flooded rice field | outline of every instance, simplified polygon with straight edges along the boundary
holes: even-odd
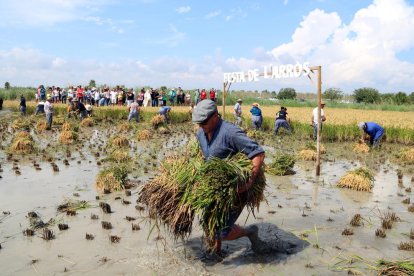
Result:
[[[157,175],[160,161],[171,152],[180,151],[194,135],[192,124],[169,127],[169,134],[155,133],[149,140],[137,141],[134,129],[124,132],[130,141],[127,151],[133,170],[127,175],[132,187],[128,190],[109,193],[99,192],[95,186],[96,176],[106,164],[108,138],[121,132],[115,127],[103,125],[78,130],[79,138],[74,144],[67,146],[59,143],[59,126],[40,134],[30,131],[38,149],[35,154],[9,154],[8,149],[14,131],[3,124],[0,158],[0,259],[1,275],[233,275],[345,275],[350,274],[377,275],[373,267],[378,259],[399,260],[414,257],[413,251],[401,249],[401,243],[409,243],[414,226],[414,212],[408,210],[414,200],[411,189],[414,189],[414,165],[400,163],[393,156],[400,146],[384,144],[381,151],[362,155],[352,154],[352,145],[343,143],[324,144],[328,153],[322,156],[322,175],[316,178],[314,161],[296,161],[294,168],[295,174],[288,176],[267,176],[266,202],[261,205],[259,211],[254,214],[243,213],[237,222],[243,225],[258,225],[260,238],[270,243],[281,240],[295,245],[291,254],[277,253],[258,255],[251,250],[249,240],[244,238],[222,244],[227,256],[222,260],[210,258],[204,253],[201,240],[202,232],[196,224],[188,241],[174,241],[164,229],[155,227],[136,202],[140,188],[150,179]],[[375,174],[374,187],[370,193],[337,188],[336,184],[345,173],[361,166],[369,166]],[[284,138],[267,137],[263,142],[268,161],[279,152],[297,153],[303,142]],[[69,212],[66,208],[69,201],[81,203],[75,211]],[[384,219],[393,217],[388,229],[383,227]]]

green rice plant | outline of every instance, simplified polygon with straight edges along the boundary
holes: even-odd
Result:
[[[226,159],[212,158],[200,166],[199,175],[197,181],[190,197],[188,197],[189,203],[194,210],[200,216],[200,224],[208,238],[213,238],[217,232],[226,228],[226,223],[232,213],[241,211],[246,206],[250,211],[254,212],[254,208],[258,208],[261,202],[264,198],[263,192],[266,184],[263,173],[258,176],[252,186],[247,192],[239,195],[237,190],[249,180],[252,167],[251,161],[242,153],[239,153],[234,156]]]
[[[414,275],[414,261],[411,259],[396,261],[389,261],[382,259],[381,259],[377,262],[376,266],[377,266],[378,275],[399,275],[403,276],[407,275]]]
[[[87,209],[91,207],[93,207],[86,201],[82,200],[66,199],[65,202],[59,205],[58,204],[57,211],[59,212],[63,212],[80,210]]]
[[[97,188],[102,191],[106,190],[113,191],[117,191],[124,190],[127,182],[128,170],[127,166],[121,165],[117,165],[110,168],[102,170],[98,175],[95,183]]]
[[[289,175],[294,174],[293,168],[296,160],[295,156],[288,154],[281,153],[283,154],[276,154],[273,158],[272,162],[266,166],[266,172],[270,173],[270,174],[282,176],[285,175]]]

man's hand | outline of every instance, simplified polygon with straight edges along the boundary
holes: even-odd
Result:
[[[255,181],[257,176],[259,173],[264,161],[265,155],[265,153],[262,153],[258,154],[252,158],[252,164],[253,166],[251,175],[249,179],[245,184],[246,185],[239,186],[238,190],[238,194],[244,193],[252,187]]]

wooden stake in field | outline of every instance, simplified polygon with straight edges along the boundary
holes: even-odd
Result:
[[[320,176],[320,158],[321,150],[320,143],[321,123],[321,100],[322,80],[321,74],[322,74],[321,70],[321,66],[315,66],[317,67],[312,67],[311,70],[313,69],[318,71],[317,96],[318,106],[317,119],[318,123],[317,130],[317,151],[316,170],[316,176]]]

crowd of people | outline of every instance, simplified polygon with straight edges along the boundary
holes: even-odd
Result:
[[[189,105],[192,103],[196,104],[202,100],[206,99],[210,99],[216,102],[217,96],[217,91],[213,88],[208,92],[204,89],[200,90],[198,89],[194,91],[194,95],[193,102],[190,91],[184,91],[181,87],[171,89],[167,92],[165,89],[143,88],[139,91],[135,91],[133,88],[128,89],[118,86],[110,88],[104,87],[97,89],[96,87],[70,86],[68,89],[52,86],[46,89],[43,85],[39,85],[35,97],[37,102],[44,101],[49,97],[53,103],[61,103],[65,104],[72,99],[78,99],[79,102],[86,103],[96,107],[103,106],[121,106],[125,105],[129,106],[132,102],[136,101],[139,106],[149,106],[156,107],[161,105],[166,106],[168,102],[170,106],[176,106]]]

